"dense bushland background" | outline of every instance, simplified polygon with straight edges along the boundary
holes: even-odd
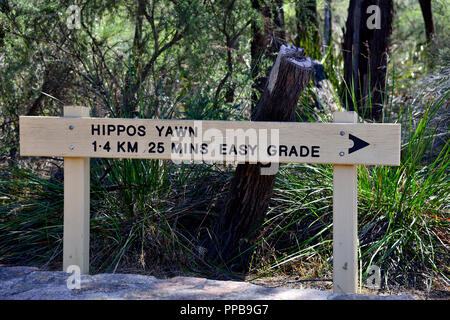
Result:
[[[62,105],[82,105],[90,108],[92,116],[190,119],[247,120],[251,109],[257,100],[280,44],[295,44],[323,65],[328,80],[326,88],[335,108],[360,110],[361,121],[402,122],[402,165],[398,167],[359,167],[359,254],[362,286],[372,264],[382,269],[383,288],[410,287],[419,289],[448,288],[449,266],[449,111],[448,100],[450,68],[449,2],[445,0],[432,1],[435,34],[428,42],[419,2],[414,0],[394,1],[393,15],[381,117],[377,119],[365,116],[364,110],[371,110],[371,99],[358,109],[355,95],[350,105],[341,95],[348,86],[344,81],[344,63],[342,46],[349,1],[280,0],[276,1],[191,0],[119,1],[44,1],[0,0],[0,265],[31,265],[58,270],[62,267],[63,161],[58,158],[23,158],[19,157],[18,116],[23,115],[62,115]],[[205,242],[218,216],[234,167],[221,164],[174,164],[169,161],[91,159],[91,272],[137,272],[164,277],[180,274],[227,278],[240,276],[229,271],[230,260],[225,263],[205,259]],[[247,281],[269,276],[295,277],[301,279],[330,279],[332,270],[332,167],[328,165],[282,165],[277,177],[275,191],[256,243],[248,246],[254,256],[246,274]],[[323,101],[316,82],[312,81],[298,103],[298,121],[330,121],[330,102]],[[69,7],[75,4],[80,10],[80,25],[72,29]],[[331,12],[331,33],[326,32],[325,7]]]

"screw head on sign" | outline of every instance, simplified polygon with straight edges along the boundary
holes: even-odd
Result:
[[[340,131],[340,135],[343,136],[345,135],[345,132],[344,131]]]
[[[69,125],[69,129],[72,130],[74,129],[74,126],[73,125]]]
[[[344,156],[344,152],[341,151],[339,154],[340,156]]]
[[[74,145],[70,145],[69,148],[71,150],[75,149],[74,148]]]

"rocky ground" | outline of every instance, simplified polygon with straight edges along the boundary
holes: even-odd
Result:
[[[415,300],[450,300],[450,292],[444,281],[436,281],[432,288],[428,290],[422,290],[410,288],[405,288],[400,286],[396,287],[391,287],[389,290],[383,289],[384,290],[370,289],[364,286],[360,292],[364,295],[395,296],[408,296]],[[252,283],[266,287],[279,288],[306,289],[320,290],[321,291],[332,292],[333,288],[332,281],[295,279],[281,276],[277,276],[273,277],[269,277],[253,280]]]
[[[253,284],[242,281],[228,281],[212,280],[204,278],[182,277],[176,277],[168,279],[158,279],[152,276],[148,276],[132,274],[111,274],[81,275],[81,280],[79,288],[68,289],[68,284],[74,287],[77,283],[70,278],[71,274],[63,272],[43,271],[33,267],[0,267],[0,300],[104,300],[119,299],[184,300],[319,300],[413,300],[411,296],[407,295],[343,294],[336,294],[328,291],[312,289],[271,287]]]

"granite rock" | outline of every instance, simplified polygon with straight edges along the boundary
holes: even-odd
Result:
[[[109,274],[81,275],[80,289],[69,289],[67,284],[71,274],[63,272],[43,271],[33,267],[0,267],[0,300],[136,300],[140,299],[159,300],[336,300],[354,300],[358,299],[369,300],[379,300],[383,299],[396,300],[413,300],[408,296],[380,296],[374,295],[340,294],[317,290],[307,289],[270,288],[241,281],[228,281],[212,280],[204,278],[186,277],[176,277],[168,279],[159,279],[152,276],[129,274]]]

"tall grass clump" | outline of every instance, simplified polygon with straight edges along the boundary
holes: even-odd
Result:
[[[358,166],[358,223],[360,278],[361,286],[366,281],[368,268],[375,265],[381,268],[384,289],[399,285],[420,288],[437,275],[448,282],[448,236],[450,217],[449,141],[441,146],[437,156],[429,157],[440,125],[436,118],[447,105],[448,93],[428,104],[416,122],[418,115],[412,105],[400,108],[395,122],[402,123],[403,141],[401,148],[401,165],[397,167],[381,166]],[[254,264],[251,271],[257,277],[279,273],[290,274],[294,273],[300,277],[330,279],[332,270],[332,165],[289,164],[281,167],[277,177],[275,191],[266,220],[261,229],[261,236],[254,249]]]
[[[46,265],[52,262],[54,258],[62,252],[62,237],[63,185],[62,181],[46,178],[33,172],[33,170],[12,167],[0,170],[0,264],[13,264],[32,265],[37,264]]]
[[[413,114],[410,106],[400,111],[398,121],[404,124],[402,130],[407,136],[406,141],[402,146],[400,167],[359,167],[359,184],[360,236],[360,246],[363,271],[371,265],[378,265],[384,272],[384,284],[394,283],[406,285],[423,284],[435,271],[448,281],[448,266],[446,262],[448,254],[448,241],[447,236],[449,225],[450,182],[449,175],[449,141],[444,144],[435,158],[427,157],[440,124],[433,121],[440,110],[446,107],[448,93],[426,107],[416,127],[412,125]]]
[[[207,188],[213,184],[205,179],[216,173],[214,166],[203,166],[191,164],[172,165],[169,161],[156,160],[104,159],[91,159],[91,183],[90,264],[92,273],[105,272],[148,272],[164,276],[181,272],[200,272],[207,267],[202,261],[196,234],[203,220],[207,220],[208,196],[215,191]],[[0,190],[0,264],[38,266],[45,269],[60,270],[62,266],[63,212],[64,189],[61,177],[46,177],[39,169],[21,168],[17,165],[1,169]],[[196,222],[196,228],[191,227],[192,220]]]
[[[214,191],[210,188],[213,183],[209,179],[217,173],[214,166],[184,163],[174,165],[171,161],[157,160],[140,160],[123,159],[104,161],[103,166],[97,168],[99,173],[95,180],[100,183],[94,183],[93,198],[90,205],[95,208],[92,224],[96,230],[93,234],[93,264],[97,271],[112,272],[120,271],[149,272],[162,276],[178,274],[183,271],[188,273],[205,272],[209,267],[202,259],[202,252],[200,247],[198,234],[204,220],[208,220],[208,206],[212,199],[208,198]],[[97,177],[106,176],[103,180]]]

